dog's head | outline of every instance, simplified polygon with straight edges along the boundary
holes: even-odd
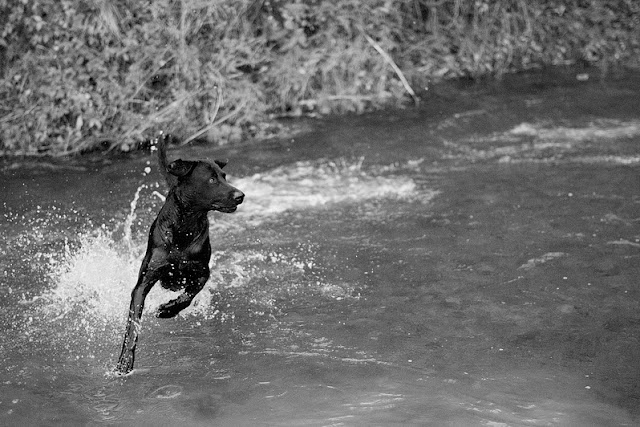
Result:
[[[176,194],[184,205],[196,210],[216,210],[227,213],[234,212],[244,199],[244,195],[241,191],[227,183],[225,173],[221,170],[227,163],[222,161],[207,162],[201,161],[186,161],[179,159],[167,165],[167,172],[176,178]]]

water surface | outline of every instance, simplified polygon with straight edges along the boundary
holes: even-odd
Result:
[[[149,296],[134,373],[124,378],[110,374],[119,351],[129,301],[150,225],[167,189],[150,155],[52,165],[14,160],[3,165],[0,258],[0,425],[408,425],[579,426],[637,425],[640,405],[640,288],[640,149],[640,81],[628,76],[580,83],[569,70],[510,77],[494,85],[435,87],[421,109],[333,119],[314,124],[313,132],[257,145],[226,148],[193,147],[170,151],[170,158],[228,158],[229,181],[246,193],[246,201],[234,215],[212,213],[212,278],[190,308],[173,320],[156,319],[152,312],[172,295],[156,287]]]

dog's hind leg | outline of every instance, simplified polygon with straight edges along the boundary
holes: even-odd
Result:
[[[208,274],[207,276],[201,277],[194,283],[189,286],[183,293],[176,298],[168,302],[161,305],[156,312],[156,316],[160,318],[170,318],[176,316],[181,311],[189,306],[195,297],[203,288],[208,278]]]

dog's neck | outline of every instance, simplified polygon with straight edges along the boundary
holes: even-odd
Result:
[[[168,195],[167,200],[161,214],[162,219],[158,223],[158,229],[165,244],[179,249],[183,250],[194,245],[198,248],[207,240],[209,229],[209,223],[206,210],[196,209],[180,200],[179,196],[175,194],[175,189],[172,189]]]
[[[200,224],[208,223],[207,214],[208,210],[197,207],[186,198],[180,197],[176,194],[177,189],[172,189],[167,197],[172,199],[173,206],[175,206],[177,222],[181,224]]]

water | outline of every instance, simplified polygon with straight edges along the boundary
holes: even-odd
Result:
[[[637,425],[640,405],[640,293],[638,286],[640,247],[640,117],[639,81],[630,77],[578,83],[570,71],[511,77],[498,85],[438,87],[421,110],[334,119],[317,124],[314,132],[259,145],[218,149],[195,147],[170,152],[170,158],[229,158],[229,181],[246,193],[246,201],[234,215],[212,213],[212,277],[192,306],[173,320],[155,319],[152,311],[173,296],[157,286],[148,297],[134,373],[122,379],[111,373],[119,352],[129,298],[146,244],[146,233],[166,190],[153,160],[146,156],[102,162],[99,158],[62,166],[4,163],[0,253],[0,425],[309,425],[596,426]]]

